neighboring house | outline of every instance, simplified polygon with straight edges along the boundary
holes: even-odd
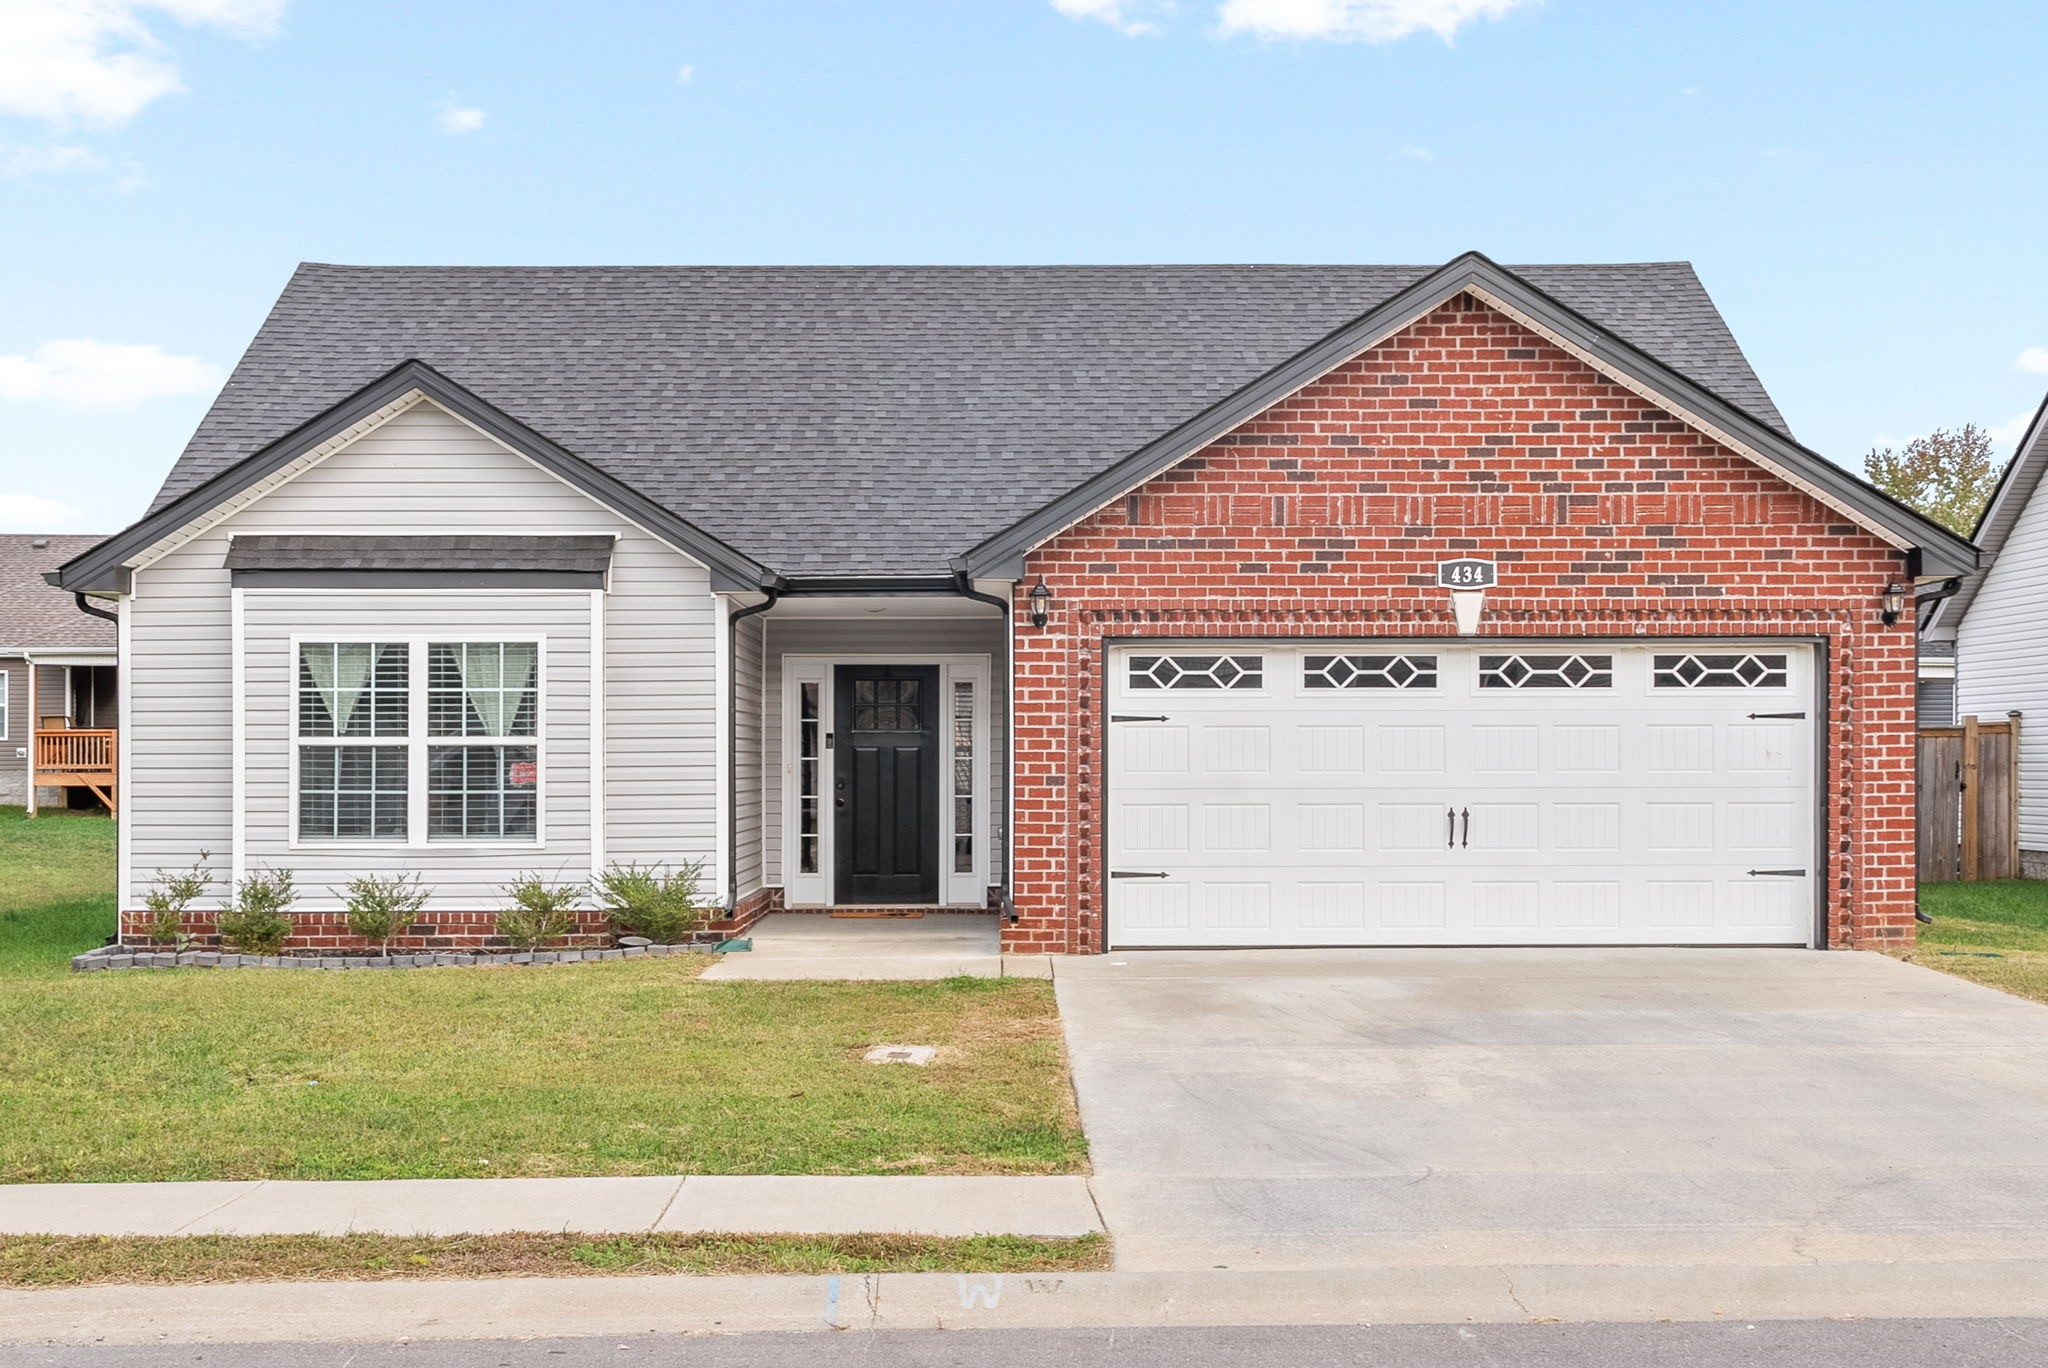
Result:
[[[211,853],[222,876],[288,865],[308,892],[306,936],[332,934],[336,884],[357,871],[417,871],[434,890],[419,935],[481,937],[516,871],[580,881],[612,862],[699,860],[735,926],[773,907],[1000,907],[1011,948],[1068,953],[1137,946],[1599,943],[1887,944],[1913,934],[1914,581],[1970,571],[1975,550],[1796,443],[1688,265],[1499,266],[1473,253],[1440,267],[300,268],[142,521],[63,567],[58,582],[119,604],[128,673],[120,906],[132,915],[151,874]]]
[[[104,540],[95,535],[0,534],[0,804],[36,806],[95,801],[115,805],[114,768],[119,694],[115,623],[82,611],[72,594],[45,584],[43,576]]]
[[[1926,699],[1926,662],[1944,652],[1951,661],[1952,721],[1972,714],[1986,721],[2001,721],[2011,712],[2021,713],[2018,821],[2022,871],[2029,877],[2048,877],[2048,495],[2039,494],[2048,465],[2048,400],[2043,403],[2022,436],[1976,528],[1974,538],[1982,554],[1978,570],[1962,577],[1957,591],[1935,607],[1923,637],[1923,704]],[[1937,724],[1923,711],[1922,724]]]

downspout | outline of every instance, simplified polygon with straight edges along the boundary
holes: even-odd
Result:
[[[766,612],[775,606],[788,583],[780,575],[763,575],[759,587],[766,597],[762,603],[733,610],[728,617],[728,660],[732,662],[728,684],[728,695],[724,702],[730,728],[735,720],[739,665],[738,625],[743,619]],[[727,892],[725,911],[728,919],[736,915],[739,897],[738,770],[738,747],[735,728],[735,741],[728,748],[726,777],[729,812],[728,849],[726,853]]]
[[[971,584],[964,557],[954,557],[950,563],[955,591],[965,598],[994,606],[1004,614],[1002,675],[1006,715],[1005,736],[1013,738],[1015,725],[1012,668],[1012,647],[1009,621],[1012,611],[1012,604],[1003,598],[976,590]],[[1014,867],[1013,802],[1015,779],[1010,758],[1006,758],[1004,769],[1002,830],[1003,834],[1004,864],[1001,899],[1001,917],[1013,926],[1018,920],[1012,894]],[[1014,743],[1008,749],[1008,756],[1014,758]]]
[[[78,610],[86,614],[118,624],[119,618],[117,613],[101,608],[89,602],[86,594],[82,592],[74,592],[74,599]]]

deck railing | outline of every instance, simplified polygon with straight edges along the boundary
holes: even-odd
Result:
[[[37,787],[88,787],[112,810],[117,810],[117,774],[118,732],[114,729],[87,729],[70,728],[37,730],[33,738],[33,785]]]

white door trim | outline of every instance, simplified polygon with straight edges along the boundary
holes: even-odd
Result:
[[[829,750],[820,754],[818,871],[812,874],[801,873],[800,686],[806,682],[819,684],[820,731],[831,732],[838,665],[897,665],[937,667],[940,673],[941,739],[940,792],[938,810],[941,905],[982,908],[990,881],[991,810],[992,657],[985,653],[872,652],[856,653],[789,653],[782,655],[781,748],[783,883],[786,905],[796,907],[834,906],[835,828],[826,799],[833,756]],[[955,682],[975,685],[975,715],[971,735],[973,758],[973,869],[963,872],[953,871],[953,805],[948,787],[954,761],[950,707]]]

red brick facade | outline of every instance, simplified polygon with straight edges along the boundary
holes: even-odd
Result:
[[[1091,952],[1103,948],[1102,685],[1106,641],[1133,638],[1451,636],[1448,596],[1434,585],[1438,561],[1471,553],[1498,561],[1502,584],[1488,595],[1483,636],[1792,636],[1824,642],[1829,716],[1826,783],[1829,944],[1896,945],[1913,937],[1914,638],[1910,617],[1887,629],[1877,615],[1882,587],[1905,574],[1901,553],[1804,493],[1473,298],[1459,297],[1039,548],[1027,558],[1025,585],[1042,575],[1055,596],[1047,628],[1015,618],[1015,911],[1005,944],[1018,951]]]

